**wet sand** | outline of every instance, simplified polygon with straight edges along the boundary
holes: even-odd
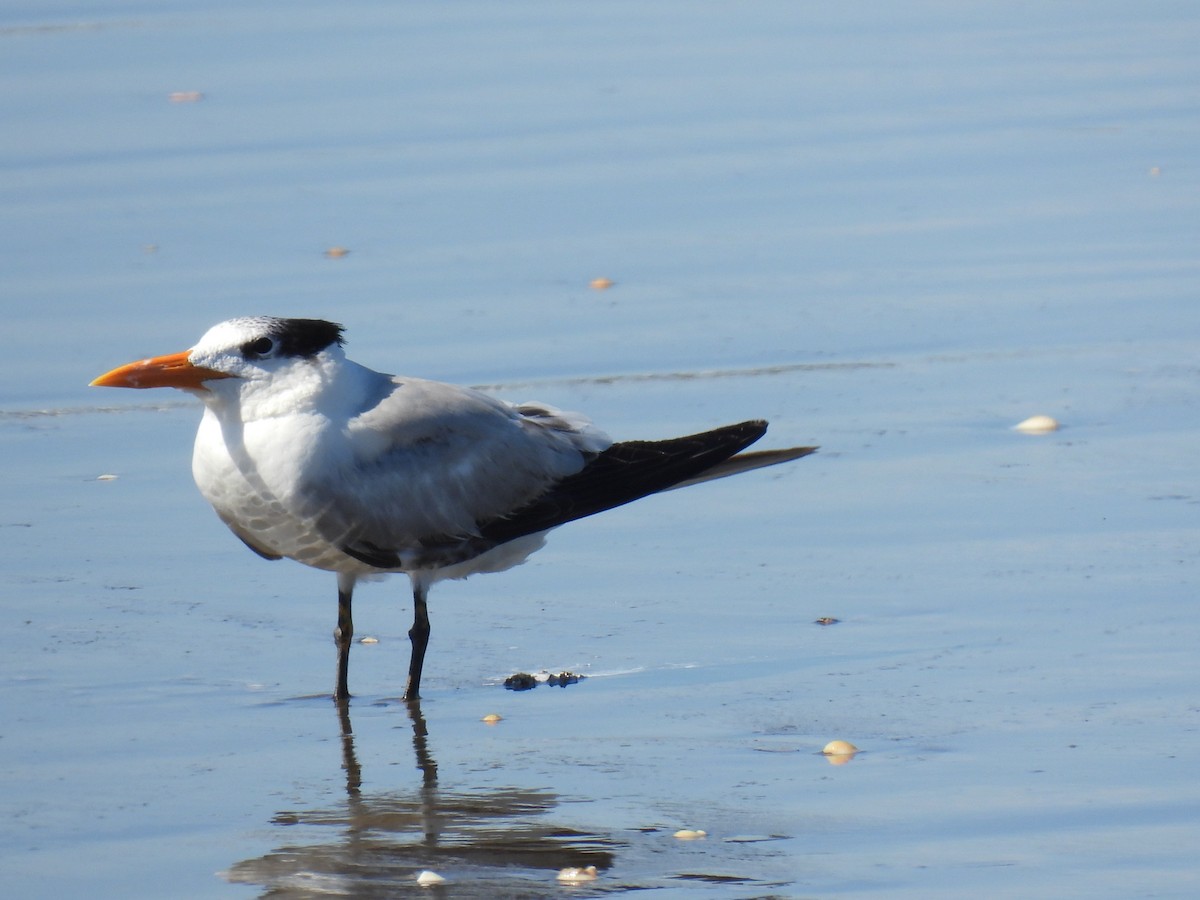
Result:
[[[0,577],[9,624],[0,634],[0,890],[21,897],[595,896],[714,897],[1194,896],[1197,829],[1197,322],[1196,14],[1180,6],[952,10],[935,4],[820,12],[784,4],[567,8],[353,4],[333,10],[310,5],[135,7],[4,16],[3,283],[10,351],[0,362]],[[356,626],[349,707],[333,704],[333,577],[245,552],[196,493],[187,469],[198,410],[181,395],[87,390],[86,381],[120,361],[184,348],[215,320],[253,312],[331,317],[347,325],[350,356],[376,368],[487,386],[502,396],[584,410],[618,439],[662,437],[758,415],[772,420],[767,445],[821,444],[821,453],[785,467],[657,497],[560,529],[525,567],[435,588],[423,703],[400,704],[410,610],[402,578],[362,588]],[[543,670],[587,675],[568,687],[506,692],[505,675]],[[1011,427],[1039,412],[1063,422],[1055,433],[1026,436]],[[819,753],[835,737],[861,748],[842,766]],[[593,865],[596,881],[563,886],[558,870]],[[423,869],[447,882],[418,889]]]

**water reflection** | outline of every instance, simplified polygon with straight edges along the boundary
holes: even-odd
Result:
[[[564,867],[611,868],[619,844],[609,837],[573,830],[543,820],[559,803],[556,795],[546,791],[518,788],[455,792],[439,786],[437,764],[430,749],[428,729],[418,701],[408,705],[414,755],[422,782],[409,790],[363,793],[362,769],[356,756],[349,703],[338,703],[346,799],[331,808],[304,812],[282,811],[272,821],[281,826],[329,826],[329,840],[285,845],[261,857],[236,863],[225,875],[231,882],[263,885],[265,898],[297,898],[349,896],[365,898],[406,896],[416,892],[429,897],[562,896],[563,889],[555,880],[555,872]],[[447,884],[417,889],[416,876],[426,868],[447,877]],[[311,827],[304,832],[311,840]]]

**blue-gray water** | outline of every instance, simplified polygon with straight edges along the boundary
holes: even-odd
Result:
[[[1190,4],[635,4],[266,3],[29,5],[0,13],[0,275],[6,338],[0,361],[0,587],[0,892],[13,897],[409,896],[422,868],[449,879],[429,897],[582,896],[635,890],[650,897],[1196,896],[1200,631],[1196,466],[1200,315],[1200,16]],[[187,467],[198,412],[183,395],[90,390],[85,383],[118,362],[187,348],[212,322],[243,313],[323,316],[347,325],[351,356],[378,369],[469,383],[586,412],[617,438],[661,438],[756,415],[772,420],[768,445],[821,444],[821,453],[790,466],[649,499],[558,531],[526,567],[435,588],[422,719],[399,705],[410,611],[404,580],[366,586],[356,607],[357,630],[380,643],[354,646],[349,719],[321,695],[333,686],[335,595],[331,576],[247,553],[196,494]],[[569,689],[503,690],[505,674],[546,668],[590,675]],[[1062,431],[1029,437],[1010,427],[1035,412],[1061,419]],[[850,764],[833,767],[818,752],[833,737],[863,748]],[[557,869],[593,863],[601,870],[591,886],[560,887]],[[709,832],[702,842],[672,838],[684,826]]]

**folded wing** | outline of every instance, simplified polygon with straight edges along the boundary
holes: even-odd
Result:
[[[807,447],[743,454],[739,453],[766,433],[767,423],[758,419],[683,437],[658,441],[632,441],[613,444],[593,457],[581,470],[551,483],[542,493],[512,511],[478,522],[472,535],[430,535],[421,540],[425,553],[414,557],[363,539],[343,546],[343,551],[363,562],[381,568],[448,566],[478,556],[496,546],[625,504],[653,493],[796,459],[813,452],[816,448]]]

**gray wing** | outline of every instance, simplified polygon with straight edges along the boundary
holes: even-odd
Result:
[[[430,537],[424,541],[425,555],[412,562],[429,567],[449,565],[473,558],[499,545],[625,504],[652,493],[795,459],[813,452],[816,448],[795,448],[740,455],[740,451],[764,435],[768,423],[754,420],[684,437],[660,441],[632,441],[613,444],[587,461],[579,471],[548,483],[541,492],[528,501],[496,517],[478,520],[471,535]],[[367,541],[344,547],[345,552],[372,566],[394,569],[403,563],[402,557],[389,547]]]
[[[313,504],[311,516],[326,539],[350,555],[378,568],[409,569],[429,565],[432,557],[465,559],[478,554],[472,544],[480,539],[480,523],[492,521],[530,503],[562,479],[580,470],[612,442],[582,417],[532,403],[514,407],[478,391],[419,379],[395,379],[393,388],[378,403],[345,422],[345,440],[333,442],[350,450],[336,465],[323,464],[304,487]]]

